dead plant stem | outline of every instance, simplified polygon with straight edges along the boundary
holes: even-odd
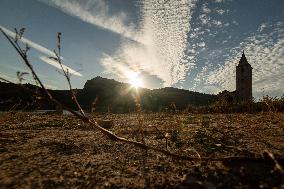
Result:
[[[171,157],[190,161],[197,161],[195,160],[202,161],[217,161],[238,160],[255,160],[258,158],[252,157],[235,156],[221,157],[214,158],[208,157],[190,157],[173,153],[167,150],[161,149],[151,146],[146,145],[145,142],[139,142],[120,137],[114,134],[110,131],[100,126],[96,121],[89,118],[83,114],[79,113],[75,111],[71,108],[63,104],[52,96],[50,92],[46,89],[44,85],[34,70],[26,55],[21,48],[17,43],[18,42],[13,42],[7,34],[0,27],[0,30],[10,43],[15,49],[21,57],[23,60],[25,65],[28,67],[32,74],[36,82],[38,82],[44,93],[44,98],[45,98],[61,107],[63,109],[67,110],[79,119],[81,119],[83,122],[88,123],[93,126],[101,132],[111,140],[117,142],[125,143],[131,145],[141,148],[145,150],[152,150],[163,154]],[[7,82],[14,83],[5,79],[1,79]]]

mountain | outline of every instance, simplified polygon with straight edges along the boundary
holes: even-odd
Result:
[[[144,88],[140,88],[137,90],[129,84],[119,82],[112,79],[108,79],[100,77],[96,77],[86,82],[83,89],[75,89],[77,98],[83,109],[90,111],[92,108],[99,112],[104,112],[108,111],[120,113],[131,112],[136,110],[137,104],[140,104],[144,111],[159,111],[171,108],[172,109],[185,109],[188,105],[195,106],[203,106],[214,102],[217,100],[217,96],[169,87],[158,89],[154,89],[152,90]],[[43,93],[41,88],[30,84],[23,84],[24,88],[29,89],[26,90],[18,84],[12,84],[0,82],[0,111],[8,110],[12,108],[17,109],[27,109],[31,110],[36,109],[54,109],[55,105],[38,96]],[[76,107],[70,95],[70,90],[49,90],[50,92],[56,99],[69,106],[76,109]],[[32,92],[38,92],[35,94]]]

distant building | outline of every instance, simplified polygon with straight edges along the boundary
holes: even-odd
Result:
[[[236,90],[235,97],[237,102],[248,101],[252,100],[252,68],[250,64],[248,63],[243,50],[242,56],[240,60],[238,65],[236,67]]]
[[[242,56],[237,66],[236,67],[236,90],[232,92],[230,92],[226,90],[223,91],[218,94],[219,98],[224,100],[228,102],[241,102],[248,101],[252,100],[252,68],[250,64],[248,63],[243,50]]]

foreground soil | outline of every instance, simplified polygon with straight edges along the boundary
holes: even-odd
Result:
[[[138,129],[142,127],[145,143],[163,149],[167,149],[174,153],[194,157],[208,157],[212,158],[233,157],[246,157],[241,159],[235,158],[217,161],[190,161],[173,158],[151,150],[147,151],[131,145],[111,141],[91,126],[84,123],[71,116],[19,113],[1,113],[0,118],[0,188],[206,188],[210,189],[217,188],[284,188],[283,176],[284,156],[284,113],[205,115],[179,114],[147,114],[93,115],[96,119],[111,120],[113,124],[110,130],[119,136],[138,141],[142,138]]]

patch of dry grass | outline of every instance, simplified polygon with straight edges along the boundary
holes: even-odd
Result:
[[[124,187],[142,188],[147,185],[149,187],[187,188],[206,187],[213,186],[217,188],[254,188],[262,186],[269,187],[275,186],[280,187],[282,180],[281,174],[274,170],[273,164],[262,161],[256,162],[239,162],[223,164],[219,162],[200,163],[174,159],[150,150],[147,154],[147,163],[142,163],[144,157],[140,149],[127,144],[123,144],[107,140],[104,135],[71,116],[27,114],[23,113],[8,113],[0,115],[0,125],[1,129],[0,136],[0,186],[5,188],[10,187],[22,188],[26,187],[61,188],[91,188],[96,187],[101,188]],[[277,157],[284,157],[284,117],[283,113],[245,114],[218,114],[214,115],[154,113],[152,114],[142,114],[143,122],[143,130],[146,144],[166,149],[166,139],[158,136],[162,133],[172,134],[174,130],[178,133],[175,141],[168,137],[168,150],[180,154],[186,154],[190,156],[197,156],[194,148],[201,156],[222,157],[230,155],[236,156],[261,157],[264,150],[270,151]],[[110,130],[119,136],[139,140],[137,114],[107,114],[95,116],[99,119],[106,120],[112,120],[114,124]]]

